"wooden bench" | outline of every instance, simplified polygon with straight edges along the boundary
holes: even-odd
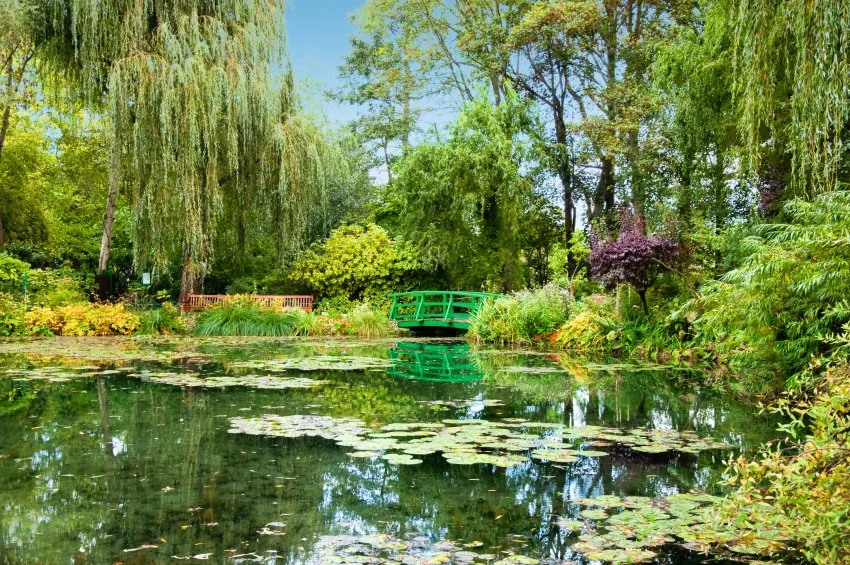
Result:
[[[251,295],[251,299],[259,305],[267,308],[284,310],[287,309],[302,309],[308,312],[312,312],[313,296],[299,296]],[[187,299],[181,306],[181,312],[205,310],[233,298],[233,295],[202,295],[190,294]]]

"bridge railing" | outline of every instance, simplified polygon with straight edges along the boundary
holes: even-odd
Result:
[[[256,303],[263,307],[273,309],[302,309],[308,312],[312,311],[313,300],[313,296],[267,295],[251,295],[251,299]],[[226,302],[233,299],[233,295],[208,295],[190,294],[187,299],[181,306],[181,311],[194,311],[207,309]]]
[[[450,322],[467,322],[486,299],[499,297],[501,295],[477,292],[443,291],[418,291],[414,292],[398,293],[389,295],[393,300],[389,318],[398,322],[428,320]]]

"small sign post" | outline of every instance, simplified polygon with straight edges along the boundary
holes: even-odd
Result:
[[[151,286],[151,273],[149,272],[143,272],[141,276],[141,283],[143,287],[147,287]]]

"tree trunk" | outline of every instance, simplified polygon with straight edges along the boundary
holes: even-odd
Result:
[[[632,196],[632,203],[634,211],[636,217],[645,218],[645,213],[646,193],[642,178],[639,169],[639,145],[638,132],[633,130],[628,132],[628,138],[630,169],[630,176]],[[646,223],[642,223],[644,232]]]
[[[0,125],[0,161],[2,161],[3,150],[10,121],[11,111],[11,106],[7,105],[3,113],[2,125]],[[5,246],[5,231],[2,219],[2,209],[0,209],[0,250]]]
[[[204,265],[195,260],[191,252],[187,251],[185,255],[183,269],[181,279],[181,285],[179,299],[179,304],[185,304],[188,300],[190,294],[200,294],[203,285],[204,273]]]
[[[647,301],[646,296],[646,290],[642,290],[638,289],[637,291],[639,295],[643,308],[645,315],[649,316],[649,310]]]
[[[575,267],[575,260],[570,245],[576,225],[576,212],[573,197],[573,165],[568,136],[563,115],[563,108],[559,105],[553,105],[553,117],[555,124],[555,138],[562,151],[556,156],[558,164],[558,175],[562,184],[563,192],[564,227],[565,243],[568,254],[567,261],[568,272],[572,273]]]
[[[687,234],[693,233],[693,213],[692,209],[693,205],[693,174],[694,152],[688,147],[683,153],[682,162],[680,166],[680,188],[677,195],[677,203],[676,203],[680,229],[680,238]]]
[[[100,250],[98,269],[98,273],[103,273],[107,268],[110,254],[111,240],[113,232],[117,195],[119,186],[121,157],[120,145],[117,140],[113,140],[112,144],[111,159],[108,194],[104,219],[104,226]]]
[[[601,158],[601,168],[597,186],[594,192],[593,199],[593,209],[591,215],[592,219],[603,217],[609,228],[613,227],[614,213],[616,203],[615,201],[614,162],[612,156],[606,155]]]

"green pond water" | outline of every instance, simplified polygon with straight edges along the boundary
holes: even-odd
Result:
[[[54,339],[0,342],[0,564],[141,564],[190,562],[235,563],[401,563],[600,563],[575,545],[600,528],[599,518],[580,500],[602,496],[663,498],[680,493],[721,495],[720,478],[729,456],[754,452],[761,443],[775,438],[776,422],[758,414],[757,408],[686,386],[687,372],[663,367],[589,364],[554,353],[482,349],[451,341],[382,340],[378,341],[130,339]],[[671,564],[718,562],[678,543],[654,544],[649,562]]]

